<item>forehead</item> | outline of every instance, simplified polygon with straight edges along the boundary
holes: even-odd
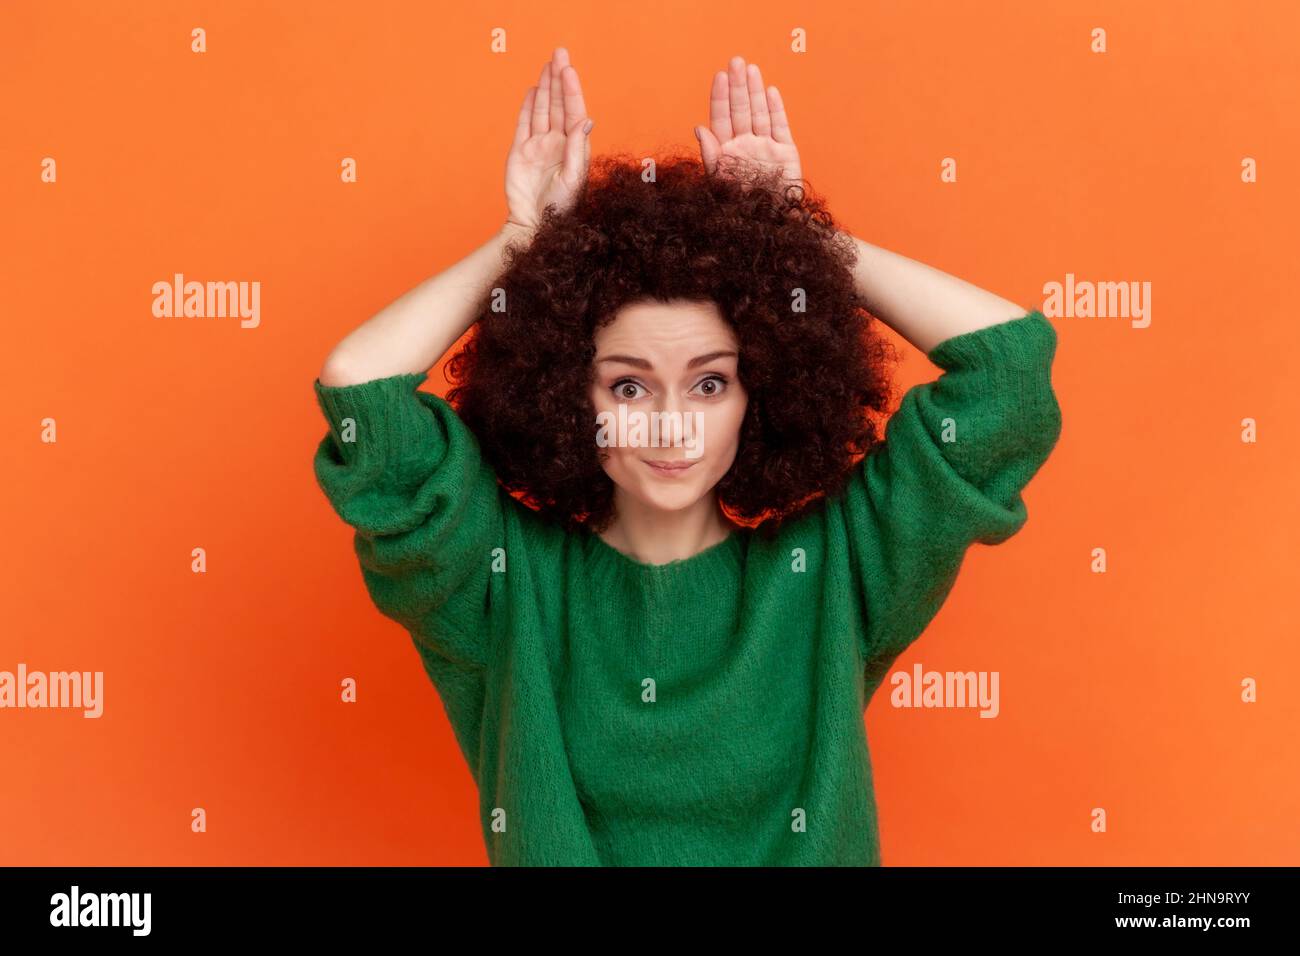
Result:
[[[633,354],[654,354],[667,355],[690,352],[697,355],[703,347],[735,349],[738,343],[733,328],[725,321],[717,304],[711,301],[674,300],[666,303],[650,300],[630,303],[618,310],[614,319],[595,331],[594,342],[598,355],[615,349]]]

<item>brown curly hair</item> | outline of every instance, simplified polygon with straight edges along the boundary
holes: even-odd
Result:
[[[852,240],[839,232],[824,202],[804,184],[780,184],[778,173],[724,158],[726,175],[708,174],[697,158],[673,153],[655,161],[647,178],[642,160],[620,152],[593,159],[587,182],[566,214],[548,206],[528,246],[508,245],[504,269],[485,298],[469,340],[449,361],[449,401],[473,432],[502,485],[526,505],[569,529],[603,530],[613,517],[613,483],[602,468],[595,437],[598,425],[588,390],[593,379],[594,332],[626,304],[640,299],[714,301],[739,340],[738,375],[749,398],[734,463],[716,487],[720,503],[731,519],[769,534],[841,489],[855,463],[883,440],[876,418],[890,401],[889,365],[898,359],[854,289]],[[807,297],[804,312],[793,309],[797,288]],[[504,291],[504,311],[494,309]]]

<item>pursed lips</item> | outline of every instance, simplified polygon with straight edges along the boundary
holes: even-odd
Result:
[[[672,474],[678,474],[687,470],[698,462],[698,460],[642,460],[653,469],[660,472]]]

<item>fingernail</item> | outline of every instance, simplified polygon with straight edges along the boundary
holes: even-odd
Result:
[[[700,131],[700,127],[696,126],[693,131],[695,136],[697,140],[702,142],[701,132]]]
[[[583,129],[584,135],[588,135],[591,131],[594,125],[594,119],[588,119],[584,125]]]

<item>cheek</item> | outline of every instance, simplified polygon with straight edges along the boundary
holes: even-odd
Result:
[[[614,445],[601,446],[599,438],[603,416],[616,415],[617,406],[609,392],[598,385],[593,385],[588,393],[593,410],[593,418],[590,424],[592,441],[597,447],[597,453],[606,471],[617,463],[617,456],[621,449]],[[615,432],[607,429],[607,437],[612,437]]]
[[[635,464],[633,456],[638,450],[618,444],[617,425],[608,423],[617,421],[618,404],[605,388],[595,388],[590,395],[595,415],[605,414],[612,417],[603,420],[607,423],[606,439],[612,443],[602,446],[598,438],[601,421],[594,418],[591,424],[591,439],[596,448],[596,452],[602,468],[609,477],[619,484],[626,483]]]
[[[715,407],[713,414],[706,416],[705,449],[716,454],[724,454],[730,457],[738,445],[740,432],[747,407],[747,400],[743,397]]]

